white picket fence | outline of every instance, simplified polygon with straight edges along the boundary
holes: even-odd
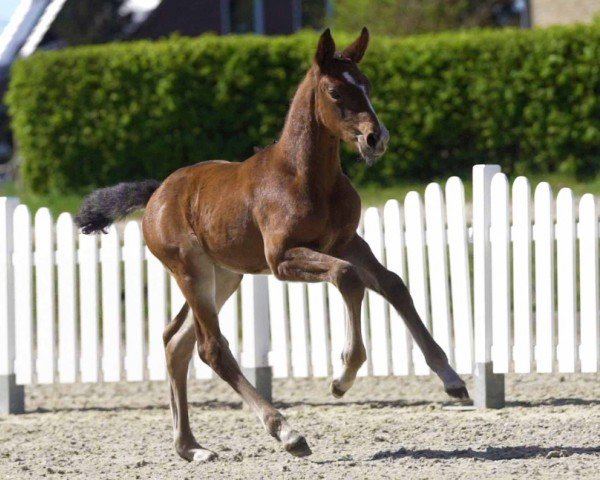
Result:
[[[581,198],[577,209],[571,189],[561,189],[556,198],[547,182],[538,184],[533,195],[527,178],[518,177],[511,187],[497,166],[477,166],[474,170],[472,222],[468,219],[462,180],[452,176],[443,187],[435,182],[427,186],[423,200],[417,192],[408,193],[403,203],[390,199],[382,209],[366,209],[359,230],[380,260],[407,282],[420,315],[459,373],[472,373],[476,362],[493,361],[495,372],[598,372],[600,364],[598,213],[594,197],[588,194]],[[156,258],[145,247],[138,222],[127,222],[122,239],[114,225],[105,236],[78,235],[71,215],[63,212],[55,221],[46,207],[33,214],[15,199],[0,198],[0,306],[0,375],[16,374],[17,384],[166,379],[162,334],[165,323],[183,306],[182,294]],[[222,329],[235,355],[246,368],[272,365],[274,377],[325,377],[340,370],[344,333],[344,308],[340,294],[329,284],[281,283],[271,276],[245,276],[239,291],[226,303],[220,314]],[[358,375],[427,375],[429,370],[396,312],[379,296],[369,292],[363,306],[363,334],[369,358]],[[212,372],[194,355],[191,372],[196,378],[211,378]]]

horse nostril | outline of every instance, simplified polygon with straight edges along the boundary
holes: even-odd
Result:
[[[368,134],[366,139],[369,146],[369,147],[374,148],[375,148],[377,144],[379,139],[379,135],[375,133],[371,133],[369,134]]]

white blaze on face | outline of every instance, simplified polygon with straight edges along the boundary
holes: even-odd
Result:
[[[365,92],[365,89],[363,85],[359,84],[353,76],[348,72],[343,72],[342,74],[346,81],[353,85],[354,85],[360,88]]]
[[[347,82],[353,85],[358,87],[362,91],[369,108],[373,114],[377,117],[377,116],[369,98],[367,94],[366,87],[358,82],[349,72],[343,72],[342,75]]]

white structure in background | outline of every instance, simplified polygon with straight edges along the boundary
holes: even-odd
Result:
[[[43,38],[51,26],[56,17],[63,7],[67,0],[22,0],[11,17],[6,27],[0,34],[0,68],[10,66],[15,59],[21,56],[26,57],[35,52]],[[135,21],[142,21],[159,4],[161,0],[130,0],[124,7],[124,13],[132,13]]]
[[[161,0],[129,0],[124,6],[124,13],[131,13],[133,16],[134,22],[141,22],[160,4]]]
[[[31,33],[39,22],[50,3],[52,3],[51,0],[23,0],[16,9],[5,28],[0,35],[0,67],[6,67],[10,65],[18,55]]]
[[[503,372],[600,372],[598,213],[593,195],[585,194],[576,206],[571,189],[561,189],[556,197],[547,183],[542,182],[533,191],[526,177],[518,177],[511,186],[497,165],[474,166],[472,224],[467,223],[463,183],[455,176],[444,184],[431,183],[423,196],[411,191],[402,203],[390,199],[382,210],[373,207],[365,210],[359,231],[382,262],[406,280],[420,315],[459,373],[476,375],[475,402],[481,406],[500,406],[503,402]],[[159,380],[166,378],[161,334],[167,321],[175,316],[185,300],[158,260],[143,245],[139,222],[128,222],[122,239],[114,226],[103,236],[88,236],[77,233],[71,214],[62,213],[55,222],[48,208],[39,209],[34,215],[16,199],[0,198],[0,412],[23,410],[22,385],[36,383]],[[266,395],[270,395],[271,373],[275,377],[327,377],[340,371],[344,335],[344,306],[340,295],[332,285],[281,282],[272,277],[246,275],[239,292],[231,297],[220,313],[221,327],[233,352],[248,375]],[[358,375],[427,375],[431,373],[397,313],[377,295],[370,292],[364,302],[362,328],[369,359]],[[194,355],[190,372],[198,379],[212,378],[213,372]]]
[[[51,0],[45,9],[43,14],[31,32],[24,44],[19,53],[20,56],[26,57],[34,53],[40,43],[54,21],[60,11],[67,0]]]

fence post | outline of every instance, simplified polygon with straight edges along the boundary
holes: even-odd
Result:
[[[12,258],[13,254],[13,213],[19,202],[19,198],[7,197],[0,197],[0,414],[24,413],[24,386],[16,384],[15,369],[15,321],[14,286]]]
[[[473,208],[474,296],[475,381],[475,405],[479,408],[502,408],[504,404],[504,374],[494,374],[491,355],[492,337],[492,281],[490,236],[491,214],[491,183],[493,176],[501,171],[500,165],[474,165],[473,170]]]
[[[264,398],[271,402],[272,397],[272,369],[269,365],[269,353],[270,347],[269,332],[270,328],[269,317],[269,303],[268,280],[267,276],[261,275],[247,275],[242,282],[242,366],[244,374]]]

